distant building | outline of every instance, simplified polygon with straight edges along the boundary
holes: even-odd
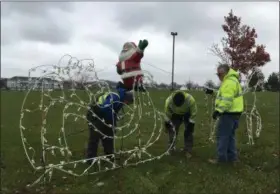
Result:
[[[189,89],[185,86],[183,86],[179,88],[181,89],[179,90],[183,90],[187,91]]]
[[[38,90],[42,88],[43,85],[44,89],[60,89],[59,82],[50,78],[42,78],[32,77],[18,76],[14,76],[14,77],[7,79],[7,88],[9,88],[11,90],[26,90],[31,89]]]
[[[19,76],[13,76],[15,77],[7,78],[1,78],[1,89],[18,90],[30,90],[28,89],[37,90],[41,90],[42,88],[47,89],[53,89],[55,90],[60,89],[67,90],[72,89],[81,90],[85,90],[85,88],[95,88],[97,89],[101,87],[108,87],[112,89],[116,88],[116,87],[118,83],[113,81],[107,80],[91,81],[83,82],[71,80],[68,80],[58,81],[54,79],[50,78],[35,77]]]

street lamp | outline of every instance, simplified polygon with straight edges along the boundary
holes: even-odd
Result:
[[[173,48],[172,63],[172,86],[171,91],[175,90],[174,89],[174,56],[175,42],[175,36],[179,35],[178,34],[177,32],[171,32],[171,34],[173,37]]]

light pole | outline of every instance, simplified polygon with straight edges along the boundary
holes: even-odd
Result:
[[[172,62],[172,86],[171,91],[175,90],[174,89],[174,59],[175,45],[175,36],[179,35],[178,34],[177,32],[171,32],[171,34],[173,37],[173,47]]]

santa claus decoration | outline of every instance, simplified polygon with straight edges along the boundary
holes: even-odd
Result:
[[[145,49],[148,45],[148,41],[144,39],[145,40],[140,40],[138,46],[133,42],[126,42],[123,46],[123,48],[119,56],[119,60],[116,66],[117,68],[117,72],[121,77],[122,78],[124,87],[128,90],[132,90],[132,89],[141,91],[145,91],[144,87],[143,86],[143,73],[141,69],[141,59],[143,58]]]

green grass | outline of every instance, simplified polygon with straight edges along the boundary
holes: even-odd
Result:
[[[19,123],[21,106],[25,92],[1,92],[1,159],[6,168],[1,170],[2,193],[33,193],[46,192],[47,188],[49,193],[268,193],[279,192],[279,120],[279,93],[257,93],[257,106],[262,118],[263,129],[260,138],[255,140],[255,146],[246,145],[247,141],[245,117],[243,115],[237,135],[237,144],[241,161],[237,166],[224,165],[220,166],[208,164],[207,160],[215,156],[215,144],[208,142],[210,130],[210,118],[211,106],[206,106],[203,92],[191,92],[197,101],[198,105],[198,114],[195,134],[194,157],[190,159],[185,158],[184,154],[179,152],[171,156],[165,156],[161,159],[133,167],[129,167],[95,175],[79,177],[74,177],[55,170],[51,182],[45,187],[40,184],[28,190],[25,186],[36,180],[41,173],[35,173],[26,158],[20,136]],[[40,165],[40,131],[42,115],[39,110],[32,113],[26,113],[24,118],[25,134],[27,140],[36,151],[35,161],[36,165]],[[49,111],[47,118],[47,138],[50,144],[56,145],[62,120],[63,106],[57,105]],[[72,160],[83,158],[88,136],[87,131],[68,137],[68,144],[73,153]],[[144,115],[139,124],[144,140],[149,137],[154,126],[154,120],[152,116]],[[77,122],[73,122],[74,117],[70,117],[66,120],[65,127],[67,134],[73,133],[86,128],[84,120],[78,118]],[[167,149],[167,135],[163,132],[160,138],[149,150],[153,155],[159,155]],[[151,95],[155,107],[163,111],[164,101],[169,93],[165,91],[152,91]],[[40,93],[34,92],[29,95],[25,106],[30,109],[35,109],[40,101]],[[132,148],[138,144],[137,133],[124,140],[124,148]],[[58,153],[56,158],[47,153],[47,163],[56,163],[63,159]],[[178,147],[183,147],[183,125],[179,133]],[[253,99],[251,94],[247,94],[246,99],[250,106]],[[76,170],[83,171],[87,165],[81,163]],[[81,98],[87,101],[85,93],[79,92]],[[147,106],[143,109],[144,113],[151,110],[151,106]],[[75,111],[77,107],[70,107],[69,112]],[[97,182],[103,182],[104,186],[97,186]],[[116,141],[117,150],[120,146],[120,141]],[[123,124],[127,121],[120,121],[119,125]],[[102,154],[102,148],[100,144],[100,154]],[[138,119],[137,112],[134,119]],[[81,114],[86,111],[82,109]],[[130,131],[126,129],[124,133]]]

